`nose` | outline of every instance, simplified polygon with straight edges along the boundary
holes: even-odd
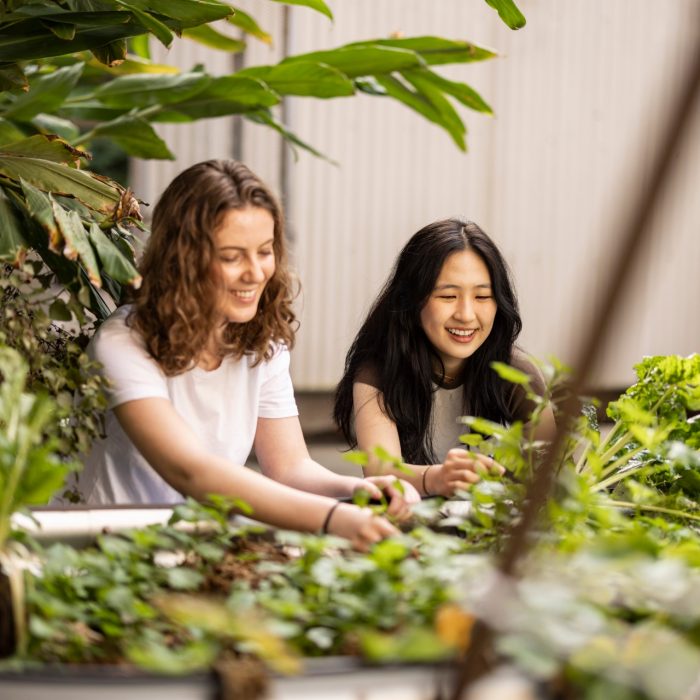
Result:
[[[247,259],[246,269],[243,276],[245,282],[260,283],[265,280],[265,274],[261,263],[257,256],[252,256]]]
[[[461,322],[469,322],[475,319],[475,309],[473,300],[467,296],[458,299],[457,305],[453,315],[455,319]]]

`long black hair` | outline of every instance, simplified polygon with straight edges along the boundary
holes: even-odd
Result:
[[[335,393],[334,420],[351,446],[358,444],[353,425],[353,385],[361,371],[370,372],[382,395],[384,412],[397,426],[404,461],[419,464],[435,463],[436,459],[432,445],[430,425],[434,392],[435,366],[443,368],[438,380],[444,379],[444,365],[422,328],[420,314],[434,288],[445,261],[453,253],[471,250],[479,256],[488,268],[497,309],[492,330],[484,342],[465,362],[461,377],[464,389],[464,413],[479,416],[501,423],[513,420],[508,402],[512,386],[502,380],[489,366],[492,361],[510,363],[514,345],[522,327],[515,291],[507,264],[494,242],[474,223],[451,218],[426,225],[411,238],[400,253],[391,274],[361,327],[347,354],[344,373]]]

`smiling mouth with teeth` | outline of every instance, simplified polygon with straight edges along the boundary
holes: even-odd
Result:
[[[476,332],[476,329],[455,329],[449,328],[451,329],[447,329],[450,334],[460,337],[468,337],[472,335]]]
[[[250,300],[254,298],[256,294],[256,290],[232,290],[232,293],[234,296],[244,300]]]

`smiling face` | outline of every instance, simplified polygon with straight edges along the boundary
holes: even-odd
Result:
[[[463,367],[465,362],[487,339],[493,327],[497,309],[488,268],[479,255],[471,249],[453,253],[445,260],[433,290],[420,313],[421,325],[429,340],[443,361],[446,374],[455,377]]]
[[[217,272],[221,276],[223,288],[218,310],[226,323],[244,323],[254,319],[263,291],[275,271],[274,234],[274,221],[272,216],[265,208],[248,206],[244,208],[228,210],[222,219],[214,235],[218,263]]]

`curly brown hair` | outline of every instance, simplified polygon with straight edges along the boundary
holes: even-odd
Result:
[[[219,355],[239,358],[246,354],[253,354],[255,364],[272,357],[275,342],[293,346],[296,321],[292,308],[296,287],[288,270],[282,209],[275,197],[263,182],[242,163],[231,160],[209,160],[189,167],[177,176],[166,189],[154,209],[151,234],[140,265],[143,281],[141,288],[134,294],[129,324],[141,334],[148,350],[168,376],[177,375],[191,368],[209,341],[219,319],[217,301],[221,292],[221,283],[216,273],[218,260],[214,235],[225,214],[232,209],[259,207],[269,212],[274,220],[274,240],[275,272],[264,288],[256,316],[247,323],[229,323],[223,332]]]

